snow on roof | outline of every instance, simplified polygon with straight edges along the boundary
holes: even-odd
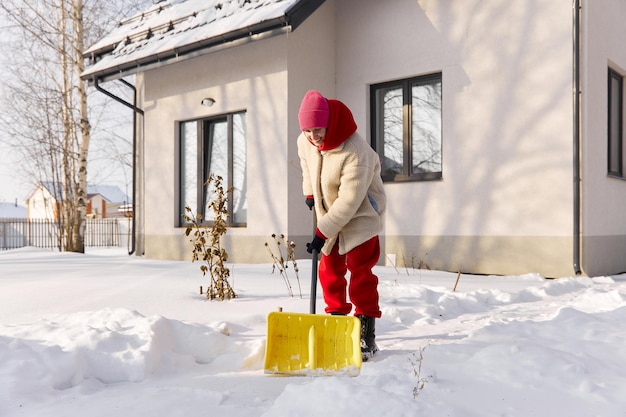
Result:
[[[110,203],[129,203],[130,201],[129,197],[117,186],[113,185],[88,185],[88,194],[90,195],[99,194],[104,198]]]
[[[119,186],[113,185],[87,185],[87,193],[90,197],[98,193],[110,203],[128,203],[132,200],[121,190]],[[57,183],[43,181],[39,183],[35,189],[31,193],[27,199],[30,199],[38,189],[45,188],[54,198],[58,200],[62,199],[61,192],[62,186]]]
[[[0,202],[0,218],[26,218],[27,211],[26,207],[18,205],[17,203],[12,203]]]
[[[267,31],[300,24],[294,16],[302,20],[321,4],[324,0],[170,0],[153,6],[146,11],[119,23],[118,27],[85,51],[84,56],[92,59],[93,64],[86,69],[81,76],[86,79],[107,76],[115,78],[123,76],[122,72],[133,73],[146,64],[179,58],[189,52],[213,46]]]

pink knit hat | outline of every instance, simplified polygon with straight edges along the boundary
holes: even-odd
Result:
[[[328,101],[322,94],[314,90],[310,90],[305,95],[302,101],[298,115],[299,122],[301,130],[304,130],[314,128],[327,128],[329,124],[329,119],[330,113]]]

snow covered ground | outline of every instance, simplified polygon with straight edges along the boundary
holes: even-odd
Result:
[[[377,321],[377,341],[381,350],[373,362],[364,363],[359,377],[287,377],[264,375],[263,366],[267,313],[281,307],[286,311],[309,312],[310,261],[298,260],[302,299],[293,269],[289,271],[295,296],[290,298],[283,278],[272,270],[271,261],[263,265],[231,265],[233,284],[240,298],[228,302],[208,301],[199,294],[199,285],[207,285],[197,265],[190,262],[156,261],[129,256],[119,249],[91,250],[85,255],[26,248],[0,253],[0,417],[27,416],[153,417],[194,416],[427,416],[431,417],[546,416],[626,416],[626,348],[626,276],[548,280],[533,274],[510,277],[462,275],[454,292],[456,273],[377,267],[383,317]],[[323,311],[320,289],[317,310]]]

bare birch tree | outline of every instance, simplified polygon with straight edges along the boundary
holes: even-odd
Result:
[[[126,14],[134,12],[145,1],[51,0],[1,0],[0,9],[7,15],[13,30],[12,58],[8,66],[10,82],[6,86],[10,105],[0,121],[32,177],[48,184],[58,203],[55,216],[59,226],[59,250],[84,252],[88,162],[92,128],[90,122],[86,83],[79,78],[85,67],[82,52],[86,46],[101,36]]]

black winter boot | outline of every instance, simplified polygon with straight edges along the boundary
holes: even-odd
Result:
[[[368,361],[379,350],[375,342],[375,319],[376,318],[362,315],[358,315],[361,325],[361,333],[360,338],[362,357],[362,361]]]

